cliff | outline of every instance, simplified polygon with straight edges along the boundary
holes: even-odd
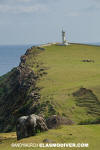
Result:
[[[100,96],[99,92],[100,88],[100,80],[99,76],[100,72],[98,67],[100,63],[100,47],[84,45],[76,44],[72,44],[68,46],[59,46],[54,44],[49,46],[41,47],[32,47],[26,51],[25,55],[21,56],[21,61],[18,67],[14,68],[8,73],[0,78],[0,131],[5,132],[14,131],[17,118],[23,115],[28,115],[33,113],[41,115],[47,119],[49,117],[56,114],[66,117],[71,120],[76,124],[89,119],[92,120],[99,118],[100,114]],[[83,60],[91,59],[95,62],[83,62]]]
[[[0,78],[0,131],[5,131],[7,132],[13,130],[13,128],[15,128],[16,119],[20,116],[22,115],[26,115],[32,113],[32,110],[29,108],[38,101],[40,97],[39,90],[40,90],[36,85],[37,79],[38,81],[41,75],[42,77],[43,72],[43,68],[41,71],[41,66],[36,60],[37,55],[42,52],[41,50],[35,47],[31,47],[33,48],[27,50],[25,54],[26,55],[21,56],[21,61],[18,67],[13,69],[9,73],[5,75]],[[32,64],[27,64],[27,60],[32,56],[33,59]],[[34,66],[36,65],[37,70],[35,73],[32,69],[33,64]],[[35,111],[34,109],[33,112]]]

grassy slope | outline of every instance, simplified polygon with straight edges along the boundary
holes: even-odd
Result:
[[[83,105],[88,103],[88,106],[90,105],[94,108],[92,114],[88,113],[87,112],[88,107],[84,107],[79,107],[76,103],[75,97],[72,96],[72,93],[79,89],[81,87],[90,88],[97,97],[99,101],[100,99],[100,84],[99,86],[100,81],[99,74],[100,76],[100,71],[99,67],[100,63],[100,47],[77,44],[72,44],[68,46],[61,46],[53,45],[45,47],[44,46],[45,50],[42,51],[38,48],[33,48],[33,49],[29,55],[27,56],[26,63],[35,73],[35,75],[37,75],[42,72],[38,71],[41,69],[48,73],[43,75],[42,75],[40,79],[36,81],[37,87],[41,89],[40,92],[41,98],[39,101],[40,105],[40,109],[38,105],[37,111],[39,111],[34,113],[41,113],[47,117],[49,117],[47,116],[55,113],[55,112],[65,116],[72,120],[76,123],[78,123],[87,119],[92,119],[97,118],[100,114],[99,107],[98,103],[94,102],[95,100],[91,98],[87,97],[82,101]],[[95,61],[94,63],[92,62],[83,62],[81,61],[86,59],[90,59]],[[0,82],[6,83],[7,78],[6,77],[7,75],[3,77],[3,78]],[[9,92],[10,90],[9,86],[11,81],[7,80]],[[33,105],[31,105],[32,109],[34,106],[34,101],[32,98],[33,102]],[[95,110],[98,110],[97,115],[95,115]],[[0,91],[2,94],[2,87],[1,89],[0,87]],[[31,92],[31,88],[30,86],[29,92]],[[10,72],[7,76],[9,77]],[[47,103],[49,105],[46,107]],[[4,95],[6,93],[4,92],[3,92]],[[36,57],[35,53],[37,53]],[[22,105],[23,109],[24,105]],[[25,106],[27,105],[26,103]]]
[[[54,45],[46,47],[45,46],[45,50],[42,54],[41,52],[39,56],[37,59],[39,62],[43,62],[44,66],[48,68],[47,70],[46,70],[48,74],[39,80],[38,85],[39,87],[43,87],[41,91],[41,102],[44,101],[42,102],[49,100],[53,104],[55,108],[59,113],[69,117],[76,122],[77,122],[83,119],[87,119],[91,117],[91,115],[87,115],[86,110],[86,109],[81,107],[81,108],[77,106],[76,105],[75,99],[73,98],[71,94],[75,91],[81,87],[92,89],[94,93],[98,98],[100,101],[100,91],[99,93],[100,87],[100,68],[99,70],[100,62],[100,47],[84,45],[72,44],[68,46],[58,46]],[[81,61],[85,59],[91,59],[95,61],[95,63],[89,63],[83,62]]]
[[[76,150],[82,149],[83,150],[99,150],[100,148],[100,126],[98,125],[91,125],[81,126],[76,125],[74,126],[64,126],[58,129],[53,130],[49,130],[48,132],[41,133],[37,135],[34,137],[32,137],[20,140],[21,141],[16,141],[16,138],[15,133],[10,133],[0,134],[0,137],[5,139],[1,145],[0,143],[0,150],[10,150],[17,149],[15,150],[22,149],[20,150],[29,149],[37,150],[39,149],[46,150],[44,149],[51,150],[57,150],[60,148],[13,148],[11,147],[11,143],[43,143],[43,140],[47,138],[55,142],[56,143],[87,143],[89,144],[89,148],[64,148],[62,149],[67,149],[71,150],[75,149]]]
[[[42,52],[44,53],[40,53],[36,59],[37,62],[43,62],[43,66],[47,68],[46,72],[48,73],[47,75],[41,78],[42,79],[38,81],[38,87],[42,87],[41,91],[41,99],[40,101],[41,103],[45,101],[49,100],[54,107],[55,107],[56,111],[63,115],[67,116],[76,122],[78,122],[83,119],[86,119],[91,117],[91,115],[87,115],[86,110],[86,108],[82,107],[78,107],[76,104],[75,99],[72,95],[72,93],[81,87],[83,87],[91,89],[98,98],[100,100],[100,67],[100,47],[83,45],[72,44],[67,47],[61,46],[52,45],[52,46],[45,47],[45,51]],[[89,150],[99,150],[100,145],[99,141],[100,137],[100,126],[98,125],[80,126],[76,125],[74,126],[67,126],[57,130],[51,130],[47,132],[43,133],[40,134],[35,137],[31,137],[26,139],[21,140],[21,142],[42,142],[43,139],[48,138],[55,141],[56,142],[89,142],[90,146]],[[12,139],[8,139],[3,143],[5,144],[0,144],[1,149],[5,148],[6,149],[11,149],[11,147],[9,146],[11,142],[16,142],[15,135],[15,133],[11,133],[7,134],[0,134],[0,137],[6,135],[11,137]],[[84,59],[91,59],[95,61],[95,63],[85,63],[80,61]],[[34,61],[32,56],[29,56],[29,59],[27,59],[27,63],[30,64]],[[37,73],[37,69],[34,65],[33,67],[33,71],[34,69]],[[68,134],[72,133],[72,136],[68,135]],[[13,134],[13,138],[12,137]]]

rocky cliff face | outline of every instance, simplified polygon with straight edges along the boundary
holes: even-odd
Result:
[[[40,97],[39,90],[40,90],[36,85],[36,83],[39,78],[42,74],[41,67],[39,68],[39,65],[40,64],[36,64],[35,60],[37,55],[42,52],[39,48],[33,47],[32,48],[27,50],[25,54],[26,55],[21,56],[21,61],[18,67],[13,69],[13,70],[6,75],[2,77],[1,76],[0,83],[0,129],[1,133],[3,131],[7,132],[13,130],[15,126],[16,120],[19,116],[24,115],[30,114],[32,112],[30,109],[31,105],[38,101]],[[36,65],[39,69],[37,73],[34,72],[30,66],[30,63],[28,66],[27,61],[29,59],[30,55],[33,55],[34,60],[34,64],[32,64],[33,66]],[[33,112],[34,114],[34,110],[37,111],[34,109],[33,108]]]

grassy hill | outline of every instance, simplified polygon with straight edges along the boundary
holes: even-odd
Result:
[[[99,70],[100,62],[100,47],[96,46],[83,45],[79,44],[72,44],[68,46],[57,46],[59,45],[44,46],[44,48],[36,47],[31,48],[25,55],[21,57],[21,62],[18,68],[13,69],[12,71],[0,78],[0,102],[1,106],[0,115],[0,119],[1,121],[8,117],[9,122],[3,123],[9,125],[11,122],[12,117],[12,126],[14,126],[13,121],[14,118],[18,118],[18,116],[25,115],[32,113],[41,114],[47,118],[53,114],[59,114],[65,116],[75,122],[76,124],[88,119],[97,119],[100,115],[100,91],[99,93],[100,87],[100,68]],[[92,90],[92,92],[77,96],[73,96],[73,93],[79,90],[80,88],[84,88]],[[83,62],[83,60],[93,60],[93,62]],[[93,108],[91,112],[89,112],[90,106]],[[10,130],[11,127],[8,126],[6,130]],[[82,105],[80,105],[80,99],[82,99],[81,102]]]
[[[15,131],[15,123],[17,118],[22,115],[26,115],[32,113],[38,114],[42,114],[46,118],[54,114],[58,114],[66,117],[72,120],[76,124],[100,123],[100,78],[100,46],[94,46],[78,44],[71,44],[68,46],[59,46],[54,44],[50,46],[37,47],[33,47],[29,50],[26,53],[22,58],[21,56],[21,62],[19,66],[0,78],[0,131],[3,132]],[[76,128],[75,131],[80,132],[82,127],[84,133],[83,134],[84,140],[86,136],[86,141],[91,140],[88,142],[92,143],[94,138],[97,134],[97,142],[99,137],[98,129],[99,131],[99,126],[78,126],[64,127],[61,129],[55,130],[51,130],[36,137],[37,140],[40,136],[39,142],[46,133],[49,137],[49,134],[59,132],[59,136],[63,135],[62,136],[61,140],[58,136],[57,141],[58,142],[65,139],[66,142],[65,134],[64,136],[63,134],[63,130],[72,130],[74,133],[74,128]],[[83,138],[76,134],[75,136],[79,137],[77,141]],[[93,134],[93,139],[90,139],[90,134],[94,133]],[[74,140],[74,135],[72,139],[69,140],[70,142]],[[54,138],[53,134],[50,138]],[[90,60],[89,62],[83,60]],[[85,136],[85,133],[89,135]],[[31,138],[34,139],[34,137]]]
[[[87,118],[88,116],[90,119],[90,115],[86,113],[86,109],[81,107],[78,107],[76,104],[75,99],[72,95],[72,93],[82,87],[88,88],[92,90],[100,100],[100,94],[99,90],[100,86],[99,84],[100,76],[99,78],[100,72],[99,68],[100,62],[100,47],[83,45],[71,44],[73,45],[65,46],[58,46],[54,45],[47,47],[45,47],[45,51],[39,55],[38,59],[49,69],[45,70],[47,71],[47,75],[41,79],[38,83],[38,87],[43,87],[41,91],[41,101],[45,101],[49,100],[54,106],[55,109],[60,113],[71,118],[76,121]],[[81,61],[85,59],[89,59],[94,60],[94,63],[83,62]]]

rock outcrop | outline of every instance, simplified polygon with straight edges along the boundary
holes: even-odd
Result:
[[[47,131],[48,129],[45,122],[44,118],[36,115],[34,114],[32,114],[28,116],[23,116],[19,118],[18,119],[16,124],[16,128],[17,138],[19,140],[23,138],[29,137],[34,135],[39,132]]]
[[[71,125],[75,123],[69,119],[65,118],[67,117],[56,116],[58,115],[53,115],[46,120],[47,126],[49,129],[53,129],[59,127],[61,125]]]

